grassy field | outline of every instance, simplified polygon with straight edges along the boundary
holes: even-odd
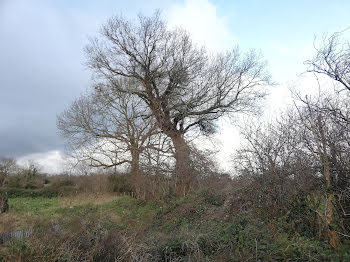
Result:
[[[126,196],[117,196],[113,194],[87,195],[83,194],[78,196],[68,197],[40,198],[9,198],[9,204],[10,208],[8,212],[2,215],[0,221],[0,233],[5,233],[25,229],[32,228],[37,225],[54,224],[59,224],[61,219],[65,218],[89,213],[102,217],[108,217],[120,224],[125,225],[125,221],[129,220],[128,224],[134,224],[141,221],[142,216],[142,222],[150,220],[157,211],[157,207],[153,204],[149,204],[135,208],[137,206],[137,200],[131,198]]]

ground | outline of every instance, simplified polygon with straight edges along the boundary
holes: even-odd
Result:
[[[180,199],[171,199],[164,201],[141,201],[128,196],[119,196],[112,194],[79,195],[71,197],[33,198],[9,198],[10,209],[9,213],[1,216],[0,223],[0,232],[6,232],[37,227],[45,227],[56,224],[63,225],[61,231],[35,235],[25,240],[7,243],[0,248],[0,261],[80,261],[98,261],[95,257],[104,257],[104,262],[108,253],[122,252],[125,261],[260,261],[350,261],[349,244],[345,243],[338,251],[332,250],[326,242],[309,238],[296,233],[283,231],[283,221],[276,221],[277,231],[272,230],[270,225],[249,214],[234,215],[224,208],[224,203],[221,195],[206,191],[201,191]],[[120,252],[117,247],[124,246]],[[125,249],[130,253],[124,254]]]

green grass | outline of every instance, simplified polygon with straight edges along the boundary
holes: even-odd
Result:
[[[23,214],[46,215],[50,215],[57,214],[59,209],[60,209],[60,205],[58,199],[56,198],[10,198],[9,201],[10,210],[9,212],[17,214]]]
[[[123,196],[101,203],[73,203],[77,199],[72,198],[72,205],[68,198],[63,201],[60,197],[46,198],[39,197],[33,198],[23,197],[25,198],[9,198],[9,204],[10,208],[8,213],[3,216],[3,219],[0,219],[0,232],[4,231],[26,229],[32,227],[36,223],[55,221],[56,224],[59,220],[79,217],[96,216],[102,218],[110,218],[122,228],[142,228],[151,223],[153,219],[160,209],[159,205],[153,202],[144,202],[132,198],[128,196]],[[14,224],[10,227],[7,225]]]
[[[27,197],[19,197],[9,198],[9,210],[7,213],[0,215],[0,233],[10,232],[25,229],[32,228],[36,226],[58,223],[64,219],[88,213],[97,214],[103,204],[86,203],[86,199],[80,196],[80,197],[65,198],[55,197],[50,198],[42,197],[37,197],[33,198]],[[104,201],[109,201],[114,198],[110,196]],[[102,195],[100,199],[104,199]]]
[[[20,214],[40,214],[44,215],[61,214],[77,214],[81,212],[97,212],[118,214],[126,218],[149,220],[158,212],[159,208],[155,203],[149,202],[143,202],[127,196],[117,197],[114,201],[101,204],[94,204],[92,203],[77,205],[73,207],[63,207],[57,197],[53,198],[9,198],[10,211],[11,213]]]

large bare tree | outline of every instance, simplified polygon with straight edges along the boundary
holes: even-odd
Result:
[[[141,98],[148,106],[156,120],[158,126],[172,141],[175,149],[176,167],[176,173],[181,179],[185,192],[189,185],[191,178],[188,171],[191,164],[190,159],[190,150],[184,136],[189,130],[196,128],[209,133],[214,131],[214,121],[226,114],[241,112],[251,112],[257,109],[260,101],[265,97],[266,93],[263,87],[269,83],[269,76],[265,69],[265,63],[258,54],[253,51],[242,55],[237,47],[231,51],[217,54],[210,54],[206,50],[195,45],[186,31],[178,28],[171,28],[160,18],[159,11],[152,16],[146,17],[140,14],[135,22],[120,16],[114,16],[102,27],[100,37],[91,40],[90,44],[86,47],[89,67],[93,70],[96,83],[100,88],[111,87],[122,92]],[[134,80],[134,85],[123,85],[123,78]]]
[[[349,28],[324,37],[319,47],[316,47],[316,55],[310,60],[308,60],[304,63],[309,67],[307,71],[312,73],[317,77],[322,74],[335,83],[334,93],[330,95],[324,95],[318,98],[318,102],[307,99],[302,100],[307,107],[309,114],[315,141],[317,141],[317,150],[324,168],[323,172],[326,184],[326,194],[325,213],[319,215],[323,218],[329,241],[333,247],[337,246],[339,236],[345,236],[341,232],[337,232],[332,228],[331,224],[334,220],[339,219],[344,229],[349,230],[349,211],[350,207],[349,200],[349,174],[350,166],[348,161],[350,152],[349,147],[350,109],[349,111],[350,97],[350,40],[345,38],[345,34]],[[334,213],[336,209],[336,216]]]

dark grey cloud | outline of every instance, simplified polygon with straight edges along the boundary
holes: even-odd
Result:
[[[56,130],[56,115],[60,112],[89,85],[89,75],[82,65],[84,60],[83,47],[86,41],[86,36],[78,23],[71,14],[50,8],[50,6],[42,6],[22,1],[15,1],[11,3],[7,2],[1,6],[0,33],[0,156],[20,156],[30,153],[47,151],[53,149],[62,148],[63,142]]]
[[[133,16],[140,11],[148,13],[169,3],[169,1],[154,0],[148,1],[126,1],[104,0],[99,1],[85,0],[62,0],[58,1],[36,0],[0,0],[0,157],[5,156],[19,157],[29,154],[63,149],[64,143],[56,128],[56,115],[63,111],[71,102],[89,87],[90,79],[90,73],[83,65],[85,60],[83,49],[87,43],[88,36],[95,35],[103,22],[113,14],[120,13]]]

